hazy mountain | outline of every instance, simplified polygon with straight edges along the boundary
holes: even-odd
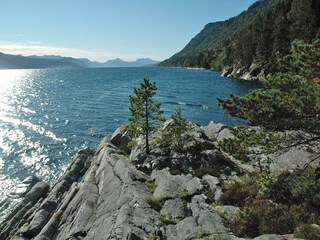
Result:
[[[153,60],[146,58],[137,59],[136,61],[125,61],[121,59],[117,58],[117,59],[110,60],[102,64],[102,67],[139,67],[156,65],[156,64],[160,62]]]
[[[146,58],[147,59],[139,59],[133,62],[129,62],[118,59],[110,60],[104,63],[97,62],[95,61],[91,61],[85,58],[77,59],[69,57],[64,57],[53,55],[36,56],[34,55],[28,57],[19,55],[15,55],[0,53],[0,69],[22,69],[45,68],[88,68],[111,67],[141,67],[145,66],[154,65],[159,62]]]
[[[91,67],[91,62],[87,59],[76,59],[68,57],[52,56],[31,56],[27,57],[19,55],[12,55],[8,54],[0,53],[0,69],[22,69],[45,68],[80,68]]]

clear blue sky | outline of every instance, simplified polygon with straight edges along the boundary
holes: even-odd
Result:
[[[0,52],[27,55],[39,55],[50,54],[77,57],[86,57],[92,60],[104,61],[118,57],[127,60],[132,60],[142,57],[147,57],[159,60],[164,60],[182,49],[207,23],[224,20],[236,15],[245,10],[257,0],[0,0]]]

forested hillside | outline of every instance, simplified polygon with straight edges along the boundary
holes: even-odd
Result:
[[[203,30],[190,41],[182,51],[161,63],[161,65],[168,66],[191,67],[197,67],[216,70],[220,71],[225,69],[224,74],[233,76],[237,74],[241,77],[246,73],[255,76],[264,72],[272,72],[276,68],[275,59],[278,54],[283,55],[288,53],[290,48],[291,42],[296,39],[301,39],[308,42],[315,38],[320,36],[320,0],[261,0],[252,5],[248,10],[235,17],[223,22],[211,23],[207,24]]]

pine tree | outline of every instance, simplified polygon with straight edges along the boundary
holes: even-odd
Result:
[[[130,124],[128,130],[130,136],[134,138],[139,137],[142,133],[145,137],[146,145],[146,154],[150,154],[149,139],[150,133],[154,130],[158,122],[163,120],[161,108],[161,103],[154,103],[153,98],[156,93],[157,88],[156,87],[156,83],[150,83],[150,80],[148,78],[144,78],[143,82],[141,83],[139,88],[134,88],[134,95],[130,96],[130,104],[129,109],[131,113],[129,120]]]
[[[303,130],[310,133],[315,134],[320,137],[320,86],[314,82],[320,77],[319,71],[320,55],[320,41],[316,40],[311,44],[307,44],[302,41],[295,41],[292,46],[291,53],[280,60],[280,72],[269,76],[267,80],[264,84],[264,88],[252,91],[243,97],[231,96],[227,100],[218,99],[220,105],[231,115],[245,119],[254,125],[259,125],[272,130]]]

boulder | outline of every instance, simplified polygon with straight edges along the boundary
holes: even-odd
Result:
[[[273,172],[291,171],[296,169],[300,169],[309,164],[309,162],[317,155],[302,148],[304,147],[298,146],[300,147],[294,147],[289,149],[289,150],[278,152],[272,155],[270,155],[271,162],[270,166],[270,170]],[[311,166],[318,166],[320,162],[320,158],[316,161],[312,162]]]
[[[134,147],[131,151],[129,159],[131,163],[133,163],[135,165],[141,165],[146,161],[147,157],[147,155],[141,150],[142,149],[138,147]]]
[[[227,128],[223,128],[219,133],[216,139],[217,142],[223,141],[225,139],[233,139],[234,137],[234,136],[231,131],[231,130]]]
[[[48,184],[42,181],[37,183],[36,183],[26,195],[25,198],[26,198],[32,202],[32,203],[36,203],[40,198],[44,198],[48,192],[48,191],[50,187]]]
[[[181,221],[175,226],[176,232],[176,238],[168,238],[171,239],[180,239],[189,240],[196,239],[197,236],[199,231],[200,231],[199,227],[197,225],[196,220],[192,217],[187,217]]]
[[[11,193],[9,194],[12,195],[18,195],[18,197],[24,197],[30,190],[35,184],[41,181],[40,179],[34,176],[30,176],[26,178],[21,182],[21,183],[17,185],[16,189]]]
[[[191,215],[191,213],[187,206],[186,202],[180,199],[169,199],[165,201],[164,205],[161,210],[160,214],[165,216],[167,219],[172,220],[174,221],[183,219]]]
[[[262,71],[261,66],[260,64],[254,62],[250,65],[249,69],[244,72],[243,72],[242,76],[239,77],[244,80],[253,81],[258,80],[258,76],[261,72]]]
[[[22,232],[23,236],[30,238],[36,237],[39,232],[40,234],[40,232],[47,222],[49,218],[50,215],[46,210],[42,209],[35,213],[35,214],[33,218],[26,231]]]
[[[223,69],[221,73],[222,78],[223,77],[226,77],[231,74],[231,72],[234,70],[230,67],[227,67]]]
[[[128,126],[124,125],[121,125],[112,135],[110,141],[113,144],[117,147],[121,149],[127,153],[130,154],[131,150],[128,146],[128,144],[131,140],[127,134],[127,130]]]
[[[194,177],[190,174],[186,175],[171,175],[168,169],[164,169],[159,171],[153,171],[151,177],[153,179],[154,179],[157,186],[153,194],[155,198],[159,199],[182,198],[195,195],[195,194],[203,189],[203,186],[199,178]]]
[[[226,233],[229,231],[228,230],[224,225],[223,219],[217,214],[208,210],[202,210],[199,215],[198,222],[199,226],[201,226],[203,232],[214,234],[215,233]]]
[[[235,219],[240,211],[240,208],[238,207],[226,205],[222,206],[218,206],[214,207],[214,211],[229,222],[230,222]]]
[[[287,239],[286,237],[279,235],[271,234],[267,234],[269,235],[262,235],[255,238],[253,239],[256,240],[283,240]]]
[[[223,124],[219,123],[215,123],[211,121],[209,124],[209,125],[201,127],[206,137],[211,141],[216,141],[217,138],[220,132],[221,131],[227,127]]]
[[[218,177],[212,176],[207,174],[202,177],[202,178],[209,186],[212,190],[216,189],[217,187],[220,183],[220,181]]]

